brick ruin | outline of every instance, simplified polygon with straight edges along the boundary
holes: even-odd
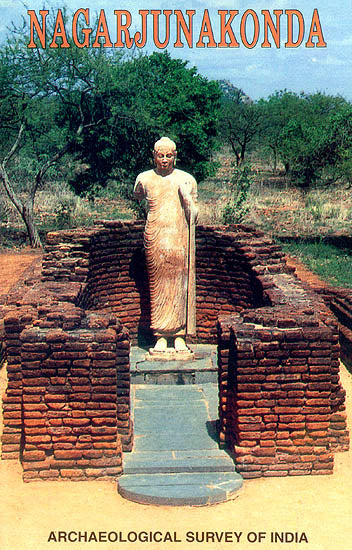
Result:
[[[143,248],[143,222],[109,221],[91,229],[49,232],[44,260],[30,268],[11,292],[2,308],[4,340],[7,362],[8,384],[3,400],[4,428],[2,439],[2,458],[22,460],[24,481],[47,479],[114,479],[123,472],[123,453],[132,449],[133,431],[130,415],[129,346],[149,340],[149,300]],[[339,380],[340,335],[344,356],[351,356],[352,291],[325,289],[321,296],[300,283],[287,265],[281,248],[259,231],[241,225],[223,227],[197,226],[197,342],[218,344],[220,439],[233,455],[238,471],[246,478],[251,477],[333,473],[333,452],[348,449],[344,393]]]

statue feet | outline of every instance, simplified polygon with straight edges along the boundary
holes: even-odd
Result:
[[[189,351],[189,349],[186,344],[183,338],[179,337],[177,337],[175,338],[174,347],[176,351],[176,352],[185,351]]]
[[[167,342],[166,338],[162,337],[159,337],[153,349],[158,352],[165,352],[167,349]]]
[[[186,361],[193,360],[195,356],[193,351],[187,347],[186,343],[182,337],[176,337],[174,340],[174,348],[167,347],[167,338],[163,337],[159,337],[154,347],[149,349],[145,356],[145,361],[179,361],[177,360]]]

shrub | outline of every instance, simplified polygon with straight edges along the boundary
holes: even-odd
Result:
[[[248,194],[253,180],[252,179],[251,167],[248,163],[241,166],[235,166],[233,175],[231,179],[230,186],[231,195],[223,210],[223,222],[226,224],[241,223],[245,217],[249,209],[248,200]]]

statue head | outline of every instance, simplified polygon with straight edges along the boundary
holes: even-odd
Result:
[[[176,144],[172,140],[167,137],[162,137],[155,143],[154,148],[153,155],[155,164],[155,168],[156,172],[160,175],[165,176],[169,174],[173,171],[175,165],[177,154],[176,148]]]

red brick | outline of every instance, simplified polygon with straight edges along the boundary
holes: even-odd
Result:
[[[51,436],[42,434],[43,435],[31,436],[27,435],[26,438],[26,445],[33,444],[43,443],[47,442],[51,442]]]
[[[111,442],[108,441],[104,442],[94,442],[93,445],[94,449],[110,449],[114,450],[118,449],[118,445],[115,441]]]
[[[308,430],[327,430],[329,427],[330,423],[328,422],[307,422],[307,424],[306,425]]]
[[[288,470],[278,471],[271,470],[269,471],[265,471],[263,474],[264,477],[286,477],[288,474]]]
[[[297,409],[297,413],[295,414],[281,414],[279,415],[279,419],[280,423],[295,423],[304,422],[305,418],[303,414],[298,414],[298,412],[303,412],[299,409]]]
[[[27,451],[25,450],[23,454],[23,460],[26,461],[36,462],[37,461],[45,460],[46,455],[44,451]]]
[[[54,451],[54,455],[57,460],[76,460],[81,458],[82,456],[82,451],[75,449],[70,448],[72,449],[62,450],[56,450]]]
[[[60,475],[58,470],[55,470],[52,469],[48,470],[40,471],[39,474],[40,477],[46,480],[57,479],[59,476]]]
[[[63,478],[78,479],[84,479],[85,477],[84,472],[81,471],[76,469],[61,469],[60,471],[61,475]]]
[[[237,412],[238,416],[244,415],[242,416],[255,415],[261,415],[270,414],[270,412],[271,412],[269,408],[251,408],[245,409],[247,408],[241,408],[243,409],[238,409]]]
[[[26,417],[23,421],[23,425],[26,427],[32,428],[39,427],[44,427],[46,424],[45,419],[39,419],[41,418],[33,419],[26,419]]]

